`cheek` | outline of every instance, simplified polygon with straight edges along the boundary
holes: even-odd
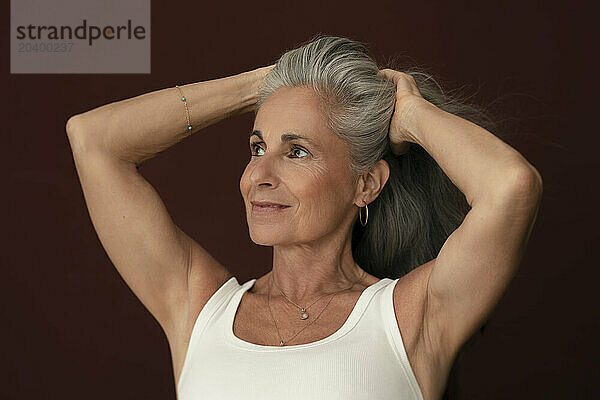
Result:
[[[347,177],[335,170],[324,168],[315,168],[303,175],[295,177],[295,185],[300,202],[303,206],[300,209],[301,215],[312,221],[318,221],[322,223],[329,220],[338,220],[344,214],[349,197],[347,182]]]

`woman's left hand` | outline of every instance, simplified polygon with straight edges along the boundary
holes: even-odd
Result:
[[[421,94],[414,79],[411,75],[391,69],[381,69],[378,74],[391,81],[396,84],[396,100],[395,107],[390,124],[390,141],[392,152],[396,155],[404,154],[408,151],[411,142],[416,142],[411,133],[406,127],[406,118],[410,115],[412,107],[419,101],[425,101]]]

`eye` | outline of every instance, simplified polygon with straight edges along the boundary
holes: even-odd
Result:
[[[255,150],[259,149],[262,150],[262,148],[257,144],[255,143],[250,145],[251,151],[251,157],[257,156],[259,154],[255,154],[254,151]]]
[[[296,151],[300,151],[305,153],[308,154],[308,152],[302,148],[298,146],[293,146],[291,152],[293,154],[295,154]],[[295,158],[305,158],[303,157],[292,157]]]
[[[251,157],[255,157],[263,154],[258,154],[258,151],[263,150],[264,152],[264,149],[256,143],[252,143],[254,144],[250,144],[251,152]],[[310,154],[306,150],[299,146],[295,145],[291,148],[290,154],[297,154],[298,151],[303,152],[307,155]],[[303,158],[306,156],[293,156],[295,157],[290,157],[293,158]]]

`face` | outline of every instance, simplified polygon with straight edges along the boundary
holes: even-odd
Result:
[[[341,228],[356,212],[354,204],[357,179],[351,172],[348,161],[346,143],[327,128],[319,99],[312,89],[305,87],[281,87],[267,98],[259,110],[255,119],[252,135],[249,140],[250,159],[240,179],[240,190],[245,204],[250,236],[255,243],[263,245],[292,244],[304,243],[319,239]],[[283,204],[286,208],[259,208],[251,203],[260,201]],[[342,229],[348,231],[349,224]]]

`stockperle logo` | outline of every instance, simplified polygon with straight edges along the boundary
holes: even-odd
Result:
[[[11,0],[11,73],[150,73],[150,0]]]

